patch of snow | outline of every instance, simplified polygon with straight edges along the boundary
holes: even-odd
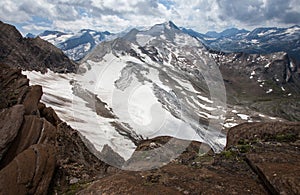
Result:
[[[264,36],[269,35],[269,34],[277,32],[276,30],[271,30],[273,29],[266,31],[267,32],[258,33],[258,36],[261,36],[259,37]]]
[[[222,125],[226,128],[231,128],[238,125],[238,123],[234,123],[228,122],[230,123],[225,123]]]
[[[266,93],[268,94],[274,91],[272,90],[274,89],[269,89]]]
[[[249,120],[250,117],[248,115],[242,114],[236,114],[243,120]]]
[[[237,110],[233,110],[230,112],[234,113],[238,113],[238,111]]]
[[[190,46],[194,46],[199,47],[197,46],[202,46],[200,42],[196,39],[190,36],[188,36],[184,34],[176,34],[175,37],[175,43],[177,43],[177,44],[186,46],[186,45]]]
[[[272,63],[269,63],[263,67],[268,68],[269,68],[271,64]]]
[[[140,46],[145,46],[153,37],[152,36],[139,33],[138,35],[137,33],[136,40]]]
[[[91,49],[91,45],[92,44],[88,43],[84,45],[84,51],[86,52],[90,50]]]
[[[214,102],[206,97],[199,95],[197,95],[198,98],[208,103],[212,103]]]
[[[202,104],[198,101],[192,96],[191,97],[196,104],[203,109],[210,111],[216,110],[216,108],[210,107],[203,104]]]

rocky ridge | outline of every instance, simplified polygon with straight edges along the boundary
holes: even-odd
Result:
[[[12,67],[18,67],[24,70],[35,70],[45,72],[49,69],[55,72],[65,73],[70,72],[76,72],[77,68],[77,64],[72,61],[59,49],[46,41],[45,41],[38,37],[36,38],[23,38],[22,36],[15,27],[0,21],[0,39],[1,43],[0,52],[0,63],[5,63]]]

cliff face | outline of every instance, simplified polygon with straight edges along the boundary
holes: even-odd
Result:
[[[35,70],[45,72],[48,67],[51,71],[62,73],[71,72],[75,72],[77,69],[77,65],[73,62],[60,50],[51,44],[43,40],[38,37],[33,39],[31,38],[23,38],[21,34],[17,30],[15,27],[4,23],[0,21],[0,40],[1,44],[0,49],[0,64],[7,64],[12,67],[17,67],[28,70]]]
[[[53,109],[47,107],[39,101],[42,95],[42,88],[39,86],[29,86],[27,78],[17,70],[5,65],[1,65],[0,72],[0,130],[1,134],[0,145],[0,194],[47,194],[49,186],[52,180],[51,189],[58,191],[71,183],[71,181],[86,181],[91,180],[94,176],[105,174],[108,165],[98,160],[95,156],[91,154],[82,141],[78,132],[73,129],[59,119]]]

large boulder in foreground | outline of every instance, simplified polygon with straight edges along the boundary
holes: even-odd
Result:
[[[14,158],[13,161],[0,171],[0,194],[47,194],[47,190],[51,181],[55,166],[55,151],[54,146],[37,144],[39,145],[33,145],[29,148]]]

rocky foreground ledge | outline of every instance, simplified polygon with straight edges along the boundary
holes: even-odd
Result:
[[[105,175],[108,167],[106,164],[100,161],[93,155],[89,151],[81,139],[79,133],[63,122],[59,119],[53,109],[47,107],[39,101],[42,95],[42,88],[39,86],[29,86],[29,81],[25,76],[21,74],[21,70],[11,68],[2,64],[0,67],[0,167],[0,194],[46,194],[49,192],[56,192],[61,193],[67,189],[71,183],[75,183],[80,180],[86,182],[93,180],[97,177]]]
[[[58,118],[54,111],[40,102],[43,89],[39,86],[29,86],[27,78],[21,74],[20,70],[13,69],[5,65],[1,65],[0,74],[0,179],[0,194],[300,194],[300,123],[246,123],[230,129],[228,133],[228,143],[225,150],[219,154],[215,154],[205,145],[198,142],[191,142],[181,155],[164,166],[147,171],[125,171],[112,167],[101,161],[93,155],[80,138],[80,134]],[[144,140],[138,146],[137,151],[147,151],[163,145],[171,139],[170,137],[160,137],[149,140]],[[139,166],[137,158],[144,158],[142,162],[153,165],[149,156],[134,156],[126,162],[133,166]],[[163,160],[164,155],[158,155],[156,160]],[[199,153],[203,147],[207,152],[205,154]]]

